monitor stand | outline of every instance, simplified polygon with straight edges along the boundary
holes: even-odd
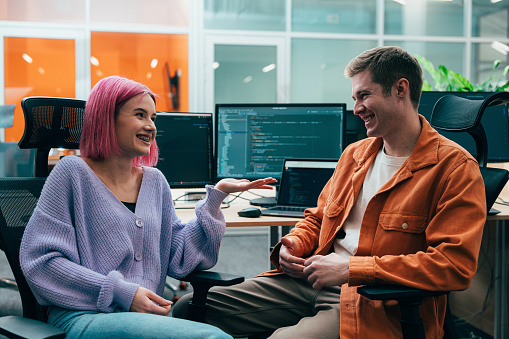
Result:
[[[255,206],[266,207],[270,207],[276,205],[276,198],[274,197],[260,197],[262,198],[258,198],[252,199],[250,200],[250,204]]]

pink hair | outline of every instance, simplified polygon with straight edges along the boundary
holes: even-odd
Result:
[[[81,156],[97,160],[108,158],[121,152],[118,143],[115,132],[115,119],[119,110],[125,102],[137,95],[142,94],[148,94],[156,102],[155,95],[148,87],[133,80],[118,76],[110,76],[100,80],[93,88],[86,103],[80,145],[80,152]],[[158,155],[158,151],[155,139],[150,148],[150,153],[142,157],[137,157],[133,159],[133,165],[138,167],[143,166],[153,166],[157,163]]]

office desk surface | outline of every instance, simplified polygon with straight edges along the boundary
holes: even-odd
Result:
[[[255,218],[240,217],[236,212],[248,207],[253,207],[247,199],[253,199],[259,197],[259,195],[252,194],[249,192],[245,192],[240,196],[246,199],[239,198],[235,199],[228,207],[222,209],[226,221],[227,227],[240,227],[263,226],[293,226],[301,219],[297,218],[262,216]],[[190,220],[195,217],[194,208],[193,209],[194,203],[178,202],[176,205],[177,211],[177,215],[185,222]],[[498,214],[488,216],[487,220],[509,220],[509,206],[498,204],[496,203],[493,207],[502,212]],[[174,198],[179,196],[188,191],[192,191],[194,190],[172,189],[172,193]],[[274,196],[274,191],[255,190],[255,193],[265,196]],[[505,197],[504,201],[509,201],[509,197]]]
[[[489,220],[509,220],[509,206],[503,205],[496,203],[492,207],[500,211],[501,213],[494,215],[490,215],[486,218]]]
[[[239,227],[262,226],[293,226],[301,219],[297,218],[262,216],[254,218],[242,217],[238,216],[237,212],[245,208],[252,207],[247,199],[252,199],[260,197],[249,192],[245,192],[240,196],[243,198],[238,198],[231,202],[228,207],[225,206],[222,210],[225,217],[227,227]],[[177,214],[181,219],[184,222],[188,221],[195,217],[194,208],[193,209],[194,203],[178,202],[175,204]],[[265,196],[274,196],[275,192],[270,190],[254,190],[255,193]],[[179,196],[188,191],[192,192],[194,190],[172,189],[172,192],[174,199]],[[232,194],[226,199],[233,199]]]

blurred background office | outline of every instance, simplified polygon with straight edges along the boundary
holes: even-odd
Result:
[[[16,105],[2,110],[0,130],[0,176],[32,176],[33,155],[16,147],[23,133],[25,123],[19,102],[26,96],[50,96],[86,99],[92,87],[103,77],[116,74],[127,76],[148,85],[158,96],[157,111],[203,112],[214,113],[215,104],[234,103],[346,103],[349,110],[353,108],[350,80],[344,77],[343,70],[349,61],[364,50],[378,46],[397,45],[432,62],[435,66],[442,65],[476,83],[490,78],[494,60],[500,60],[499,73],[508,65],[509,39],[509,0],[173,0],[0,0],[0,105]],[[241,229],[228,228],[217,270],[252,276],[268,268],[267,226]],[[0,263],[0,277],[8,275],[1,268],[7,265]],[[237,254],[233,262],[231,252]],[[430,76],[426,73],[427,80],[432,83]]]

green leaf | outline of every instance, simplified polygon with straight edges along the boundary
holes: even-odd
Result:
[[[430,75],[431,75],[435,87],[439,86],[441,81],[440,73],[434,66],[431,62],[427,60],[423,57],[418,55],[414,55],[414,56],[419,62],[425,71]]]
[[[503,76],[506,76],[509,71],[509,65],[505,67],[503,72]]]
[[[450,85],[449,77],[447,68],[442,65],[439,65],[438,70],[438,78],[436,82],[435,80],[435,88],[440,91],[449,91]]]
[[[509,81],[507,81],[504,85],[500,86],[497,86],[495,89],[496,92],[505,91],[509,88]]]
[[[458,91],[473,91],[473,87],[469,80],[468,80],[460,74],[457,73],[449,70],[449,74],[457,88]]]
[[[499,65],[501,62],[501,60],[495,60],[493,66],[492,71],[496,70],[496,69]]]

